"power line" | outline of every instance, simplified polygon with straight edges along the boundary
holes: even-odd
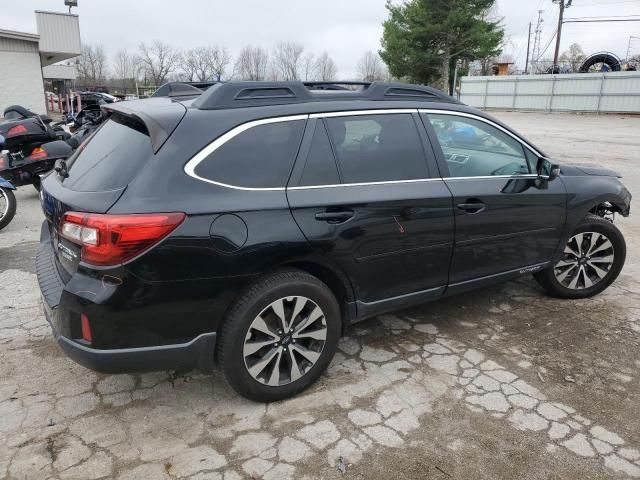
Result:
[[[634,3],[638,4],[638,0],[615,0],[617,1],[609,2],[602,2],[590,3],[585,4],[583,3],[575,4],[572,6],[577,7],[600,6],[606,6],[619,4]]]
[[[640,15],[640,14],[633,14],[631,15],[610,15],[590,16],[576,17],[572,17],[571,20],[580,19],[594,19],[615,18],[624,18],[639,17]]]
[[[540,55],[541,56],[543,56],[546,52],[552,43],[553,39],[555,38],[557,34],[557,29],[552,36],[549,40],[549,41]]]
[[[640,16],[633,18],[629,17],[625,18],[598,18],[596,17],[592,19],[579,19],[569,18],[564,20],[563,23],[591,23],[614,22],[640,22]]]

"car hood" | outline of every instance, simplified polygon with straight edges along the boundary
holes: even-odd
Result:
[[[583,176],[587,175],[592,176],[605,176],[622,178],[621,174],[613,170],[604,167],[582,164],[561,164],[561,174],[568,176]]]

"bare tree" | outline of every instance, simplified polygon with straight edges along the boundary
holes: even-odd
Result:
[[[337,68],[335,63],[332,59],[327,52],[323,52],[316,60],[316,64],[317,78],[321,81],[332,81],[336,79],[337,73]]]
[[[303,44],[295,42],[281,42],[276,47],[273,54],[273,68],[276,78],[280,80],[296,80],[300,78],[300,72],[303,62],[302,57],[304,50]]]
[[[156,39],[149,47],[142,41],[139,46],[140,57],[139,55],[140,62],[144,70],[146,76],[150,78],[153,84],[157,86],[162,85],[166,80],[169,74],[173,72],[180,63],[180,52],[171,46]]]
[[[382,79],[384,74],[384,67],[383,63],[378,55],[372,51],[368,51],[359,59],[357,66],[357,71],[360,79],[367,82],[371,82]]]
[[[318,65],[316,57],[313,53],[309,52],[303,56],[301,63],[302,63],[302,79],[305,81],[312,81],[318,79]]]
[[[137,72],[136,58],[125,49],[122,49],[117,51],[114,57],[112,67],[113,65],[113,72],[115,79],[120,81],[122,88],[126,89],[127,87],[136,76]]]
[[[265,79],[267,75],[267,70],[269,62],[269,55],[267,51],[261,47],[246,46],[241,51],[236,60],[234,67],[234,77],[242,80],[257,81],[261,81]]]
[[[569,68],[571,73],[575,73],[579,71],[580,67],[586,58],[586,56],[581,46],[576,43],[570,45],[568,50],[563,53],[560,57],[560,62]]]
[[[93,46],[89,45],[84,45],[77,65],[79,77],[83,79],[86,84],[95,85],[100,81],[105,79],[107,72],[107,59],[102,45]]]
[[[213,78],[218,81],[222,79],[225,74],[227,68],[231,62],[232,58],[228,50],[224,47],[214,46],[212,50],[210,58],[211,68],[213,74]]]
[[[220,81],[225,72],[226,68],[230,62],[231,58],[228,52],[225,48],[217,46],[208,46],[206,47],[200,47],[188,50],[181,55],[180,64],[182,71],[182,77],[189,81],[199,81],[203,82],[213,80]]]
[[[180,56],[180,67],[182,71],[179,76],[183,81],[195,81],[197,75],[199,60],[198,49],[191,49],[183,52]]]

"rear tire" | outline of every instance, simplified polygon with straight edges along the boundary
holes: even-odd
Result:
[[[0,188],[0,230],[7,226],[12,220],[16,212],[17,204],[15,196],[13,191],[4,188]]]
[[[219,363],[227,381],[236,392],[252,401],[271,402],[291,397],[304,390],[314,383],[331,362],[337,348],[341,330],[341,320],[340,309],[335,297],[325,284],[312,275],[296,270],[287,270],[270,275],[259,280],[241,294],[229,311],[223,324],[217,351]]]
[[[572,234],[564,250],[561,259],[551,268],[534,274],[534,277],[549,295],[557,298],[576,299],[591,297],[600,293],[615,281],[622,269],[626,258],[626,244],[623,236],[619,229],[612,223],[596,215],[588,215]]]

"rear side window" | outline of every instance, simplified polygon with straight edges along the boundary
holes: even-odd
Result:
[[[323,122],[320,119],[317,123],[307,159],[305,165],[300,183],[301,187],[302,186],[335,185],[340,183],[338,172],[330,142]]]
[[[203,178],[228,185],[252,188],[276,188],[285,186],[295,157],[297,153],[301,139],[305,120],[293,120],[259,125],[249,129],[232,138],[217,149],[196,166],[195,174]]]
[[[327,123],[334,142],[343,183],[356,183],[421,179],[429,177],[426,161],[417,127],[411,114],[384,114],[380,115],[368,115],[328,118]]]
[[[63,180],[65,187],[78,191],[105,191],[117,189],[127,185],[153,155],[150,138],[146,132],[143,125],[118,116],[113,116],[104,123],[94,135],[92,139],[67,162],[69,177]]]

